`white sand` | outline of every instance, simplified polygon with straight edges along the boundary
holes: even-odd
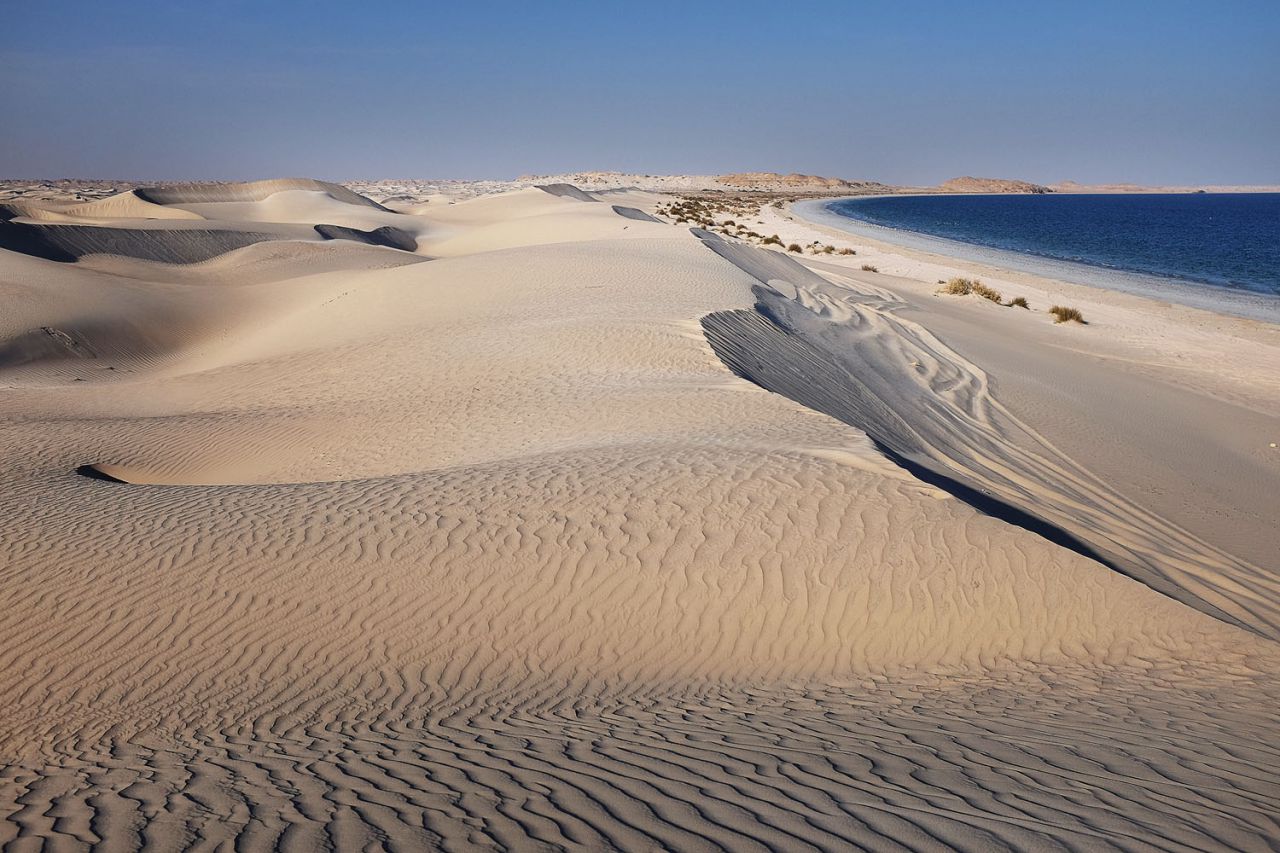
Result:
[[[1005,404],[996,352],[966,353],[961,321],[989,308],[1066,353],[1136,358],[1136,375],[1174,374],[1185,393],[1216,394],[1265,419],[1278,405],[1269,328],[1230,338],[1216,319],[1178,337],[1134,304],[1080,303],[1093,325],[1070,330],[986,304],[943,308],[943,331],[932,333],[924,262],[876,249],[883,276],[836,264],[820,279],[777,253],[713,245],[684,229],[619,213],[614,206],[653,211],[656,196],[610,192],[600,203],[529,189],[396,214],[293,184],[226,198],[159,204],[203,220],[149,219],[150,226],[254,231],[274,238],[188,265],[92,254],[68,264],[0,250],[0,414],[8,487],[1,495],[0,844],[303,849],[745,849],[1130,847],[1264,849],[1280,830],[1274,580],[1227,526],[1176,519],[1043,428],[1025,387]],[[901,422],[914,434],[873,435],[877,442],[1032,507],[1145,567],[1144,583],[922,483],[830,410],[875,432]],[[417,254],[318,236],[313,224],[400,228],[417,236]],[[1222,366],[1181,362],[1243,347],[1263,363],[1244,378]],[[900,384],[886,407],[850,392],[849,376]],[[1239,495],[1211,480],[1182,486],[1211,506]],[[121,229],[148,209],[124,202],[101,204]],[[85,464],[127,483],[78,476]],[[780,326],[753,309],[773,301]]]

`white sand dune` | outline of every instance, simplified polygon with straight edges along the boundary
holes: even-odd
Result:
[[[308,179],[271,179],[245,183],[213,184],[204,183],[182,184],[172,184],[164,186],[140,188],[134,191],[139,198],[155,204],[169,206],[184,206],[195,203],[224,202],[256,202],[265,201],[275,194],[293,191],[321,193],[337,201],[357,206],[363,206],[385,211],[381,205],[338,184]]]
[[[398,227],[404,229],[422,228],[427,223],[415,217],[390,211],[380,206],[376,207],[351,203],[344,198],[336,198],[328,192],[302,189],[283,189],[256,200],[235,199],[184,202],[177,208],[206,219],[240,224],[257,222],[318,224],[325,223],[366,230],[382,227]]]
[[[196,263],[235,249],[273,238],[271,234],[227,229],[184,229],[180,230],[119,228],[68,224],[49,225],[12,222],[0,223],[0,248],[53,261],[70,262],[87,255],[98,254],[114,255],[173,264]]]
[[[1,440],[9,487],[0,493],[0,696],[0,844],[103,848],[572,849],[1268,849],[1280,830],[1277,646],[1268,638],[1276,592],[1264,572],[1122,496],[1001,407],[984,370],[901,316],[890,288],[817,275],[776,253],[740,249],[657,221],[644,193],[588,197],[529,189],[384,217],[417,240],[419,255],[350,240],[270,240],[181,266],[93,253],[71,264],[0,250]],[[1149,568],[1125,574],[1032,528],[981,511],[899,463],[914,460]],[[270,234],[299,187],[158,195],[150,203],[243,206],[210,219]],[[76,474],[87,465],[124,483]]]
[[[715,351],[741,376],[864,430],[887,453],[935,483],[945,479],[951,490],[995,514],[1099,560],[1169,596],[1216,617],[1280,641],[1280,578],[1205,542],[1125,499],[993,400],[987,376],[919,325],[891,313],[904,303],[873,288],[863,292],[831,284],[787,257],[733,244],[706,233],[707,245],[758,277],[757,311],[722,312],[702,320]]]
[[[106,198],[64,208],[62,212],[68,216],[78,218],[135,219],[183,219],[198,220],[203,218],[197,213],[174,206],[154,203],[144,199],[137,192],[131,190]]]

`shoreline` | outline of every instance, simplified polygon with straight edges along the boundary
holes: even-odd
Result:
[[[985,246],[908,230],[880,226],[841,215],[830,210],[830,204],[848,199],[862,199],[874,196],[845,196],[822,199],[809,199],[790,204],[786,209],[803,222],[887,245],[907,254],[920,253],[966,263],[979,263],[998,269],[1088,288],[1123,294],[1280,326],[1280,298],[1258,293],[1063,260]]]
[[[1280,437],[1280,385],[1273,370],[1280,357],[1280,326],[1211,307],[1191,306],[1099,286],[1074,283],[868,238],[804,217],[814,205],[766,214],[766,229],[778,229],[786,240],[808,245],[816,238],[857,249],[856,258],[807,254],[796,260],[838,282],[881,289],[902,304],[893,311],[918,324],[977,366],[990,381],[995,397],[1052,445],[1081,461],[1128,499],[1259,566],[1272,565],[1276,544],[1258,510],[1280,486],[1274,444]],[[979,298],[940,296],[937,282],[953,276],[979,277],[1007,297],[1028,298],[1030,312],[994,307]],[[1043,313],[1050,303],[1081,308],[1089,325],[1053,324]],[[1185,499],[1191,491],[1213,496],[1205,505]]]

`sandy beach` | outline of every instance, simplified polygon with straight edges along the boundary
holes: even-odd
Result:
[[[594,185],[368,182],[352,187],[303,179],[136,187],[92,198],[24,191],[0,203],[0,449],[7,474],[0,512],[0,846],[5,849],[676,850],[1005,849],[1272,850],[1280,833],[1280,530],[1280,328],[1272,323],[967,261],[843,230],[748,174],[708,197],[696,176],[596,178]],[[1028,309],[938,291],[952,277],[977,278]],[[1079,308],[1088,324],[1052,322],[1052,304]]]

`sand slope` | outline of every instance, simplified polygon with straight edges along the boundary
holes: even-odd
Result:
[[[1017,442],[974,366],[894,317],[890,298],[846,291],[769,251],[738,251],[622,210],[646,209],[642,194],[612,194],[609,203],[531,189],[426,210],[412,229],[423,256],[349,240],[261,242],[185,266],[95,254],[69,264],[0,250],[0,292],[14,309],[0,318],[0,445],[10,486],[0,494],[0,696],[0,843],[86,847],[349,849],[976,849],[1082,847],[1265,849],[1277,832],[1276,645],[1224,620],[924,482],[885,449],[995,477],[990,435]],[[831,366],[811,357],[824,344],[882,367],[929,350],[922,387],[967,413],[968,456],[942,422],[952,411],[853,397],[884,416],[851,428]],[[271,223],[272,194],[232,189],[237,204],[239,221]],[[1103,500],[1093,483],[1094,516],[1126,531],[1142,508]],[[1060,457],[1037,460],[1063,477],[1034,493],[1051,499],[1087,479]],[[800,350],[761,342],[718,318],[763,320]],[[1177,556],[1190,540],[1149,535],[1134,551],[1165,541]],[[800,309],[837,328],[799,327]],[[89,464],[126,483],[80,476]],[[1006,464],[1003,483],[1030,476]]]

